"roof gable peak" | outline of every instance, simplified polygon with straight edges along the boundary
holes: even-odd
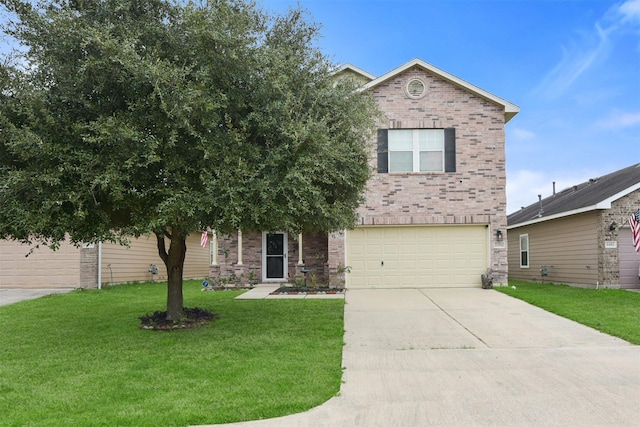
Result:
[[[394,77],[414,67],[418,67],[447,81],[461,88],[478,96],[503,106],[505,113],[505,123],[510,120],[519,112],[520,108],[516,105],[496,96],[491,93],[472,84],[429,63],[419,58],[414,59],[388,72],[364,85],[362,89],[367,90],[373,88]]]
[[[376,79],[376,76],[350,63],[345,63],[337,68],[333,73],[333,75],[338,75],[342,73],[346,73],[350,72],[356,74],[364,79],[368,82],[372,81],[372,80]]]

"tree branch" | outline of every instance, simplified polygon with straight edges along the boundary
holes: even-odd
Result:
[[[155,236],[156,234],[158,252],[160,257],[166,265],[168,261],[168,254],[166,250],[165,241],[164,239],[166,234],[170,239],[170,237],[167,231],[166,230],[162,233],[158,232],[154,232]]]

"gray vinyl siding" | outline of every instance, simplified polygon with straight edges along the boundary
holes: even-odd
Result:
[[[200,240],[201,234],[195,233],[189,236],[187,240],[187,250],[184,268],[184,278],[187,279],[208,277],[209,273],[210,259],[210,249],[209,244],[204,248],[200,246]],[[209,237],[209,243],[211,240],[211,234]],[[162,264],[161,267],[165,268]]]
[[[598,213],[594,211],[581,214],[521,227],[508,229],[508,242],[510,250],[508,259],[509,269],[509,279],[536,281],[541,281],[540,267],[544,265],[549,266],[549,275],[543,278],[545,282],[561,283],[596,286],[598,279]],[[519,236],[523,234],[529,234],[529,262],[530,268],[520,268]]]
[[[0,288],[66,288],[95,287],[97,282],[97,250],[93,250],[93,255],[83,259],[82,253],[87,250],[78,248],[69,243],[63,243],[58,250],[52,251],[46,247],[39,248],[26,257],[32,247],[8,240],[0,240]],[[149,265],[157,264],[159,273],[155,278],[156,282],[166,280],[166,270],[158,254],[155,237],[149,238],[143,237],[132,241],[129,247],[121,246],[110,243],[104,243],[102,249],[102,284],[142,281],[150,280]],[[187,240],[187,251],[183,278],[187,279],[207,277],[209,273],[209,247],[204,248],[200,247],[200,234],[194,233]],[[83,268],[91,277],[83,277]],[[83,266],[83,263],[92,264]]]
[[[155,236],[137,238],[132,241],[129,247],[108,243],[103,244],[102,251],[102,284],[142,281],[151,280],[150,265],[155,264],[158,268],[158,274],[154,276],[154,281],[167,281],[166,269],[158,254],[157,244]],[[183,275],[184,279],[208,277],[209,272],[209,247],[201,248],[200,243],[200,234],[195,233],[189,236],[187,240],[187,250]],[[170,242],[166,240],[167,250]]]
[[[159,273],[156,277],[157,280],[166,280],[166,273],[161,267],[162,262],[158,255],[155,237],[142,237],[131,242],[129,246],[122,246],[111,243],[103,243],[102,248],[102,283],[104,284],[151,280],[151,275],[148,270],[151,264],[157,264]]]
[[[80,249],[67,242],[63,243],[57,251],[53,251],[47,247],[40,247],[28,256],[31,247],[14,241],[6,240],[0,240],[0,288],[75,288],[80,287]]]

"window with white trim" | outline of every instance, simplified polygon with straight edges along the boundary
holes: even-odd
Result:
[[[520,244],[520,268],[529,268],[529,238],[528,234],[524,234],[519,236]]]
[[[388,137],[388,158],[389,172],[444,172],[445,168],[445,138],[444,129],[401,129],[399,130],[389,130]]]

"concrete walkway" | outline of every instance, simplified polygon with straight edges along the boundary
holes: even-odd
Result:
[[[231,424],[238,427],[324,426],[328,427],[457,426],[638,426],[640,422],[640,347],[557,316],[495,291],[471,289],[452,289],[349,290],[346,295],[345,316],[345,346],[343,352],[344,375],[340,395],[307,412],[280,418]]]
[[[0,306],[7,305],[26,300],[34,299],[53,294],[60,293],[65,293],[74,290],[74,288],[36,288],[32,289],[14,288],[0,288]]]

